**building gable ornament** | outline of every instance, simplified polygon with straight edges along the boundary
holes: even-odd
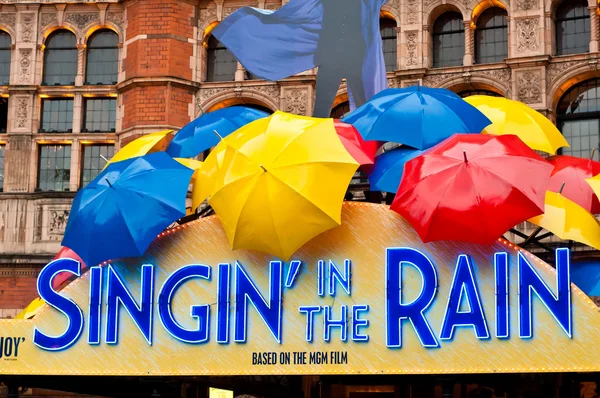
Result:
[[[535,17],[531,18],[525,18],[516,20],[517,34],[517,51],[521,53],[532,51],[537,51],[539,48],[539,17]]]
[[[20,57],[20,74],[19,81],[22,83],[29,81],[29,76],[31,63],[31,59],[32,49],[19,49]]]
[[[34,14],[30,13],[21,15],[20,25],[21,29],[21,40],[26,43],[31,42],[33,38],[33,26]]]
[[[12,13],[1,13],[0,16],[0,24],[12,28],[10,29],[14,29],[16,24],[16,14]]]
[[[99,17],[98,13],[70,13],[66,15],[65,21],[69,22],[74,25],[80,29],[82,29],[88,25],[93,21],[98,19]]]
[[[540,87],[541,77],[541,71],[528,71],[517,74],[517,89],[518,99],[522,102],[528,104],[537,103],[541,102],[541,91]]]

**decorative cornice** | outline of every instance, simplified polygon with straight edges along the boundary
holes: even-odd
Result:
[[[117,90],[122,93],[136,87],[155,86],[161,86],[170,84],[182,87],[187,88],[194,91],[200,87],[200,83],[175,77],[133,77],[126,80],[120,83],[116,86]]]

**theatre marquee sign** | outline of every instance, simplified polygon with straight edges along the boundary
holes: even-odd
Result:
[[[0,320],[0,374],[204,375],[369,373],[374,374],[577,371],[600,371],[600,314],[589,298],[570,282],[568,249],[557,250],[555,269],[504,241],[490,247],[446,242],[423,244],[409,225],[398,215],[379,205],[345,204],[342,226],[315,238],[286,263],[254,251],[231,251],[219,222],[213,218],[200,220],[158,239],[143,258],[94,267],[61,291],[52,290],[52,279],[59,272],[82,273],[77,261],[65,259],[49,263],[38,278],[38,291],[49,305],[31,320]]]

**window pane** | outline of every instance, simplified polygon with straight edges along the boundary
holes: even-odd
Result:
[[[207,81],[211,82],[222,81],[231,81],[235,80],[235,73],[237,69],[237,61],[233,54],[225,47],[213,36],[211,36],[208,41],[207,58]]]
[[[107,85],[116,84],[118,72],[118,36],[115,32],[105,30],[95,33],[88,42],[86,80],[86,84],[100,84]]]
[[[436,20],[433,29],[433,66],[438,67],[459,66],[463,64],[464,50],[464,29],[460,13],[450,12],[443,15]]]
[[[386,71],[390,72],[396,70],[397,54],[397,46],[396,23],[392,20],[387,18],[380,20],[380,29],[382,40],[384,58],[386,67]]]
[[[593,79],[581,83],[566,92],[561,99],[557,108],[557,114],[560,115],[581,114],[591,112],[600,112],[600,93],[598,89],[600,85],[600,79]]]
[[[488,9],[481,14],[477,21],[477,29],[475,33],[475,58],[477,64],[486,63],[502,62],[508,55],[508,28],[506,20],[506,10],[495,7]]]
[[[598,138],[600,131],[600,119],[584,119],[582,120],[565,120],[559,124],[561,131],[571,146],[567,148],[562,148],[561,154],[567,155],[585,158],[589,158],[593,148],[597,148]]]
[[[74,85],[75,79],[77,72],[77,51],[75,37],[71,32],[65,31],[59,31],[52,34],[47,41],[46,48],[44,52],[44,62],[43,85]]]
[[[41,132],[72,132],[73,107],[73,99],[64,99],[46,99],[42,100]]]
[[[556,12],[555,28],[556,36],[556,47],[557,55],[564,55],[581,53],[585,53],[589,51],[589,43],[591,39],[591,33],[589,13],[586,0],[568,0],[561,3]]]
[[[44,145],[39,147],[38,174],[37,189],[44,191],[65,191],[69,189],[70,169],[70,158],[71,160],[70,146],[66,145]]]
[[[0,145],[0,192],[4,191],[3,190],[4,181],[5,167],[5,145]]]
[[[105,165],[106,163],[105,159],[111,159],[114,154],[114,146],[112,145],[98,144],[100,145],[85,145],[82,149],[82,157],[83,159],[81,173],[81,187],[83,187],[93,180],[98,175]]]
[[[84,103],[84,122],[83,131],[94,132],[111,132],[115,131],[116,115],[116,99],[112,98],[87,98]]]
[[[0,31],[0,85],[8,85],[10,78],[11,49],[11,39],[9,35],[5,32]]]

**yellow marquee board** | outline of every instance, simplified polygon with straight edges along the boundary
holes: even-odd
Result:
[[[54,308],[46,307],[31,320],[0,320],[0,374],[181,375],[332,374],[411,374],[434,373],[600,371],[600,315],[592,300],[563,278],[569,277],[563,261],[558,279],[556,269],[502,240],[490,247],[460,243],[442,242],[423,244],[409,224],[385,206],[347,203],[343,208],[342,226],[322,234],[300,249],[289,262],[280,263],[268,255],[244,250],[232,251],[219,221],[213,217],[199,220],[157,239],[143,258],[116,262],[98,269],[101,283],[92,283],[89,271],[57,294],[76,303],[84,318],[79,331],[76,322]],[[39,337],[34,345],[34,329],[50,339],[63,334],[70,325],[78,337],[67,347],[50,351]],[[138,325],[123,304],[123,289],[119,299],[118,284],[129,291],[137,306],[151,310],[138,312]],[[209,269],[209,275],[184,278],[178,270]],[[101,301],[91,306],[93,285],[99,288]],[[152,292],[150,302],[141,299],[145,292]],[[142,272],[148,272],[152,279],[141,279]],[[506,257],[505,281],[501,265]]]

